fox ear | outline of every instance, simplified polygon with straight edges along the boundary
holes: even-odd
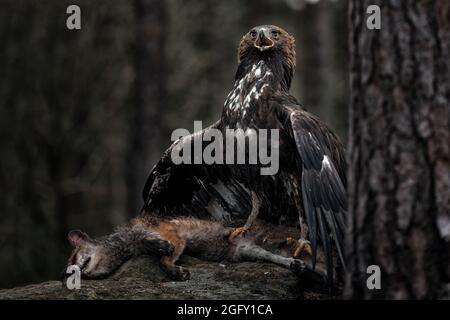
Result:
[[[85,233],[80,230],[73,230],[68,233],[68,239],[71,244],[73,247],[77,247],[86,242],[90,240],[89,236]]]

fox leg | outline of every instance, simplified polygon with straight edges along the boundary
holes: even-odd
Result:
[[[131,231],[140,236],[142,234],[144,235],[142,240],[139,244],[138,250],[137,254],[160,255],[160,256],[167,255],[172,255],[174,248],[170,241],[161,238],[159,234],[150,230],[148,226],[143,225],[143,223],[136,218],[131,221],[133,226]]]
[[[231,241],[240,235],[248,231],[253,223],[256,219],[259,213],[260,205],[260,201],[258,197],[254,191],[252,191],[252,209],[250,214],[248,217],[246,222],[244,226],[236,228],[231,232],[229,236],[229,240]]]
[[[236,251],[236,257],[241,260],[245,260],[252,261],[258,260],[273,263],[280,266],[290,270],[298,276],[311,278],[321,282],[325,281],[325,276],[317,271],[313,271],[310,267],[306,265],[304,261],[300,259],[295,259],[291,257],[284,257],[273,253],[264,249],[253,243],[248,242],[237,246]]]
[[[160,261],[160,266],[163,271],[172,279],[178,281],[187,281],[190,277],[190,271],[180,266],[174,265],[183,252],[185,248],[186,243],[184,239],[177,237],[172,237],[169,241],[174,245],[174,249],[171,255],[167,255],[162,257]]]
[[[260,247],[252,243],[245,243],[237,247],[237,256],[239,260],[244,260],[253,261],[258,260],[263,261],[270,262],[283,267],[290,269],[291,264],[297,259],[289,257],[285,257],[275,254]]]
[[[164,256],[172,254],[175,248],[174,247],[169,241],[157,238],[152,238],[148,239],[144,239],[142,243],[142,247],[140,252],[147,254],[153,254],[164,255]]]

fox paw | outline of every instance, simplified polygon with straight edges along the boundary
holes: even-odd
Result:
[[[188,269],[185,269],[181,267],[178,267],[174,270],[169,275],[172,280],[179,281],[186,281],[190,279],[190,273]]]
[[[305,272],[307,269],[306,264],[301,260],[295,259],[291,262],[290,266],[290,270],[295,274],[298,276],[300,276],[305,273]]]

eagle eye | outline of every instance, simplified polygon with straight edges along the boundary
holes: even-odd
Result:
[[[253,30],[249,33],[252,40],[256,39],[257,33],[257,32]]]
[[[273,39],[278,39],[280,35],[280,32],[276,30],[275,30],[271,32],[271,35]]]

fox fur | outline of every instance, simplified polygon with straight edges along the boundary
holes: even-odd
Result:
[[[253,223],[251,228],[243,234],[233,238],[229,238],[235,228],[225,226],[218,221],[184,217],[162,219],[161,217],[156,218],[148,215],[141,215],[131,220],[127,226],[119,228],[116,232],[105,237],[97,239],[92,239],[84,232],[77,230],[71,231],[68,236],[70,242],[74,248],[67,265],[76,265],[80,267],[82,276],[86,278],[102,278],[108,276],[128,260],[134,257],[147,254],[160,256],[160,267],[172,280],[183,281],[190,279],[190,271],[176,264],[180,256],[184,253],[209,261],[221,261],[226,260],[234,262],[259,260],[273,263],[293,271],[298,275],[314,273],[316,277],[323,277],[320,268],[313,272],[309,266],[307,260],[293,258],[291,249],[284,239],[298,234],[298,230],[287,226],[273,225],[258,221]]]

